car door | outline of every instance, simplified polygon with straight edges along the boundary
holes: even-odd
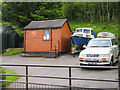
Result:
[[[116,59],[118,55],[118,50],[119,52],[118,46],[114,39],[112,39],[112,50],[114,57],[115,63],[116,61]]]
[[[114,39],[115,45],[116,57],[118,57],[119,51],[119,47],[116,39],[115,41]]]

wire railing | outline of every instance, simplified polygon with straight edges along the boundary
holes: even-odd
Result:
[[[25,86],[26,90],[29,90],[27,89],[32,87],[29,85],[31,85],[36,88],[43,88],[41,87],[48,88],[46,87],[50,88],[54,88],[58,90],[60,89],[62,90],[66,89],[64,90],[80,90],[78,89],[83,90],[89,90],[89,89],[93,90],[90,88],[88,89],[88,87],[77,87],[72,85],[72,80],[80,80],[91,81],[95,81],[110,82],[117,82],[118,84],[118,88],[116,88],[116,90],[118,89],[120,90],[120,66],[74,66],[58,65],[43,65],[29,64],[25,65],[27,64],[1,64],[1,66],[19,66],[24,67],[26,68],[25,72],[27,73],[24,75],[20,74],[22,75],[5,74],[1,74],[1,75],[8,76],[14,76],[25,77],[25,82],[8,81],[1,80],[0,82],[10,82],[14,83],[21,84],[23,85],[24,83],[24,88]],[[86,78],[72,77],[72,71],[71,73],[72,69],[71,71],[72,68],[93,68],[108,69],[118,69],[118,80],[114,79],[104,79],[90,78]],[[68,77],[63,77],[53,76],[49,76],[33,75],[29,75],[29,67],[45,67],[60,68],[68,68]],[[29,82],[29,78],[31,77],[38,78],[45,78],[50,79],[48,78],[55,79],[61,79],[68,80],[68,85],[53,85],[49,84],[33,83]],[[20,86],[19,84],[18,86]],[[105,90],[107,90],[106,88]]]

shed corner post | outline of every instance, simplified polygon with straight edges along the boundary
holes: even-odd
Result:
[[[50,38],[49,47],[49,51],[53,50],[52,49],[52,29],[50,29]]]
[[[26,30],[24,30],[24,52],[26,52]]]

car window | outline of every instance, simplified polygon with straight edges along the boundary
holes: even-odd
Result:
[[[90,34],[90,30],[88,29],[84,29],[83,33]]]
[[[94,35],[93,30],[91,30],[91,35]]]
[[[92,40],[88,43],[88,47],[110,47],[111,45],[110,40]]]
[[[82,32],[82,29],[77,29],[76,32]]]

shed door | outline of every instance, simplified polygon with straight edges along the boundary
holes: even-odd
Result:
[[[58,48],[58,42],[60,34],[59,35],[59,30],[53,29],[52,30],[52,43],[51,47],[52,45],[52,50],[55,50],[55,45],[57,50]]]

